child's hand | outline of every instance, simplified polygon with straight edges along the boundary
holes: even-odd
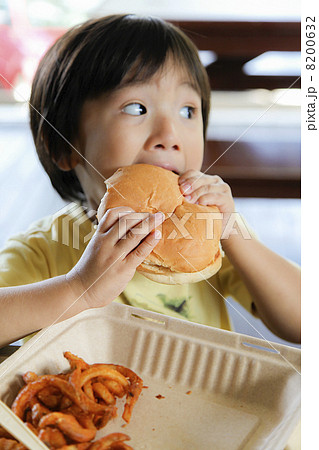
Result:
[[[161,213],[149,214],[143,221],[140,214],[137,218],[135,213],[130,207],[116,207],[108,210],[101,219],[96,231],[79,261],[67,275],[67,279],[78,296],[83,298],[89,308],[105,306],[117,297],[125,288],[129,281],[133,278],[136,269],[147,257],[159,241],[160,236],[155,238],[154,229],[160,225],[165,218]]]
[[[179,179],[179,183],[181,191],[188,202],[208,206],[216,205],[223,215],[223,225],[222,229],[224,230],[230,214],[235,211],[235,206],[230,187],[218,176],[207,175],[192,169],[185,172]]]

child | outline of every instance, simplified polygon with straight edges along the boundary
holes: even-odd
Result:
[[[80,203],[84,208],[72,204],[59,213],[33,224],[29,230],[9,240],[0,254],[0,324],[2,345],[56,322],[63,320],[89,308],[100,307],[116,301],[213,326],[230,329],[224,297],[231,295],[252,313],[258,315],[273,332],[290,341],[300,342],[300,270],[265,247],[255,239],[244,239],[241,234],[232,234],[221,242],[224,252],[222,269],[209,280],[185,286],[171,286],[154,283],[135,272],[136,268],[149,254],[159,241],[153,230],[162,222],[161,214],[151,215],[145,220],[150,230],[143,235],[130,232],[141,220],[134,220],[134,212],[125,206],[107,211],[92,238],[87,242],[92,226],[91,211],[96,210],[105,191],[104,181],[120,167],[138,163],[146,163],[174,169],[179,175],[181,191],[189,201],[205,205],[217,205],[224,216],[224,226],[235,207],[230,188],[217,176],[201,174],[205,134],[210,106],[210,89],[206,72],[199,60],[197,50],[188,38],[175,27],[157,18],[141,18],[130,15],[113,15],[85,23],[70,30],[56,42],[41,61],[34,80],[30,102],[31,126],[38,155],[55,188],[63,198]],[[119,212],[126,215],[126,239],[119,235]],[[75,224],[79,224],[79,246],[72,245],[72,233]],[[69,236],[65,236],[66,223]]]

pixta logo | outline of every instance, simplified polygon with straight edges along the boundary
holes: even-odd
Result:
[[[60,242],[64,245],[69,246],[78,250],[91,239],[95,231],[95,223],[94,219],[96,215],[96,210],[89,210],[85,207],[79,205],[74,203],[63,208],[54,214],[53,218],[57,221],[58,224],[52,237],[55,242]],[[83,233],[83,224],[87,222],[89,225],[89,232]],[[86,223],[85,230],[88,228]]]
[[[224,220],[224,215],[219,212],[197,212],[195,213],[189,212],[180,217],[171,212],[172,213],[166,213],[166,219],[170,220],[174,226],[174,228],[166,238],[168,240],[172,240],[176,238],[178,234],[183,238],[191,240],[194,238],[191,232],[192,226],[189,226],[190,219],[194,225],[194,217],[196,222],[198,220],[205,221],[205,240],[215,239],[214,232],[214,221],[219,221]],[[132,234],[139,235],[145,235],[151,232],[152,230],[150,222],[145,220],[151,214],[146,212],[132,213],[128,216],[126,212],[121,212],[119,215],[119,238],[126,239],[126,231],[130,230]],[[236,212],[230,214],[225,217],[224,226],[221,239],[228,239],[230,235],[239,234],[245,239],[251,239],[251,234],[240,214]],[[156,227],[163,231],[163,223],[162,223]],[[140,222],[136,225],[137,220]]]
[[[175,239],[178,234],[182,237],[190,240],[195,238],[192,235],[192,231],[195,220],[205,221],[205,240],[215,239],[215,232],[214,221],[224,221],[221,239],[228,239],[230,235],[239,234],[245,239],[251,239],[251,234],[240,214],[236,212],[230,214],[225,217],[221,212],[189,212],[180,217],[173,213],[166,213],[166,218],[172,222],[173,229],[165,239],[170,240]],[[92,237],[96,228],[96,210],[87,210],[89,209],[74,203],[65,207],[52,216],[56,219],[58,225],[53,232],[53,240],[78,250],[84,246]],[[119,212],[119,225],[118,229],[119,239],[126,239],[128,230],[132,234],[145,236],[152,231],[150,221],[145,221],[151,213],[143,212],[130,213],[128,217],[127,212]],[[156,227],[163,231],[163,222]]]

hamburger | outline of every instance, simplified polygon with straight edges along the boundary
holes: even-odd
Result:
[[[220,269],[222,259],[220,247],[220,240],[222,224],[221,215],[217,206],[204,206],[187,202],[181,192],[178,183],[179,176],[172,171],[156,166],[145,164],[136,164],[118,169],[106,182],[107,190],[96,213],[99,221],[108,209],[120,206],[127,206],[138,212],[153,214],[160,211],[165,214],[165,220],[159,227],[162,233],[161,239],[148,257],[137,267],[137,271],[153,281],[166,284],[179,284],[199,282],[212,276]]]

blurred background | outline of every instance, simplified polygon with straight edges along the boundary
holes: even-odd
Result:
[[[32,79],[40,58],[53,42],[70,27],[87,19],[114,13],[133,13],[159,16],[180,26],[196,44],[200,51],[200,56],[209,74],[212,91],[212,104],[203,172],[220,175],[231,186],[237,207],[264,244],[283,256],[300,265],[300,0],[267,1],[235,0],[224,1],[154,0],[110,0],[0,0],[0,249],[9,236],[26,229],[33,221],[56,211],[66,204],[53,189],[48,178],[37,159],[28,123],[28,101]],[[258,319],[252,318],[236,303],[229,299],[229,311],[236,331],[277,342],[284,342],[268,331]]]

